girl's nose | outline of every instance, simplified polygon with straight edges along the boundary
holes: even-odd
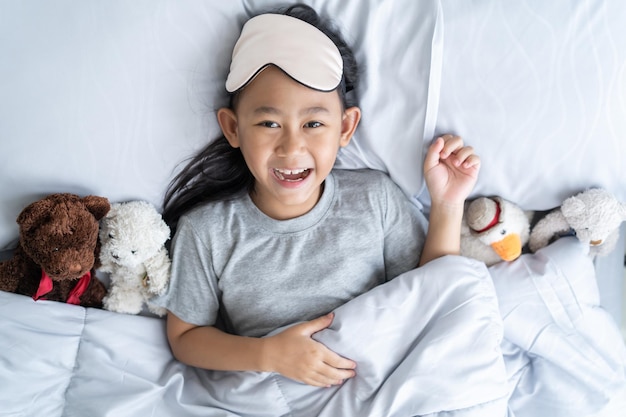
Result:
[[[303,152],[305,145],[302,135],[296,131],[285,129],[285,133],[282,135],[277,151],[278,155],[281,156],[297,155]]]

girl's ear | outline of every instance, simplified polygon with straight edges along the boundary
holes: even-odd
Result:
[[[220,108],[217,113],[218,122],[221,128],[222,132],[228,141],[230,145],[234,148],[238,148],[240,145],[238,137],[238,128],[237,119],[235,113],[231,109],[227,108]]]
[[[347,146],[351,139],[359,123],[361,117],[361,113],[360,108],[356,107],[350,107],[345,110],[343,116],[341,134],[340,142],[340,146],[343,147]]]

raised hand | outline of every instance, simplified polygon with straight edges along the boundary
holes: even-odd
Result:
[[[424,163],[424,174],[433,205],[463,204],[475,185],[480,167],[480,159],[474,152],[473,148],[464,145],[462,139],[458,136],[448,134],[437,138],[429,148]]]

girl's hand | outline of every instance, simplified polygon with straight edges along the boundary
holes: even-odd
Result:
[[[429,148],[424,163],[424,171],[425,179],[433,204],[450,205],[462,205],[471,192],[477,180],[480,164],[480,159],[469,146],[464,146],[461,138],[454,135],[447,134],[436,139]]]
[[[311,338],[313,334],[328,327],[332,322],[334,315],[331,313],[314,320],[293,326],[278,334],[263,339],[265,343],[263,348],[264,362],[268,365],[263,367],[287,377],[313,386],[324,387],[341,384],[345,379],[353,377],[355,372],[356,363],[340,356],[329,349],[324,345]]]

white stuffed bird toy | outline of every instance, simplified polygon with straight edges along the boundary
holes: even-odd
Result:
[[[599,188],[591,188],[564,200],[561,207],[550,212],[533,227],[529,242],[529,247],[532,253],[547,245],[554,239],[564,235],[575,235],[580,241],[589,245],[589,255],[593,257],[607,255],[614,249],[619,236],[619,225],[626,220],[626,204],[619,201],[609,191]]]
[[[171,264],[165,245],[170,236],[170,229],[152,204],[144,201],[131,201],[112,204],[109,212],[101,221],[99,236],[101,245],[100,256],[101,266],[99,270],[110,274],[111,284],[103,303],[105,309],[121,313],[136,314],[140,313],[145,302],[150,312],[161,316],[165,314],[165,310],[150,304],[148,300],[153,296],[163,294],[169,282]]]
[[[513,261],[521,255],[523,247],[529,239],[530,227],[530,219],[533,213],[524,211],[516,205],[500,197],[480,197],[468,203],[463,216],[461,234],[461,255],[473,258],[482,261],[489,266],[502,261]]]

